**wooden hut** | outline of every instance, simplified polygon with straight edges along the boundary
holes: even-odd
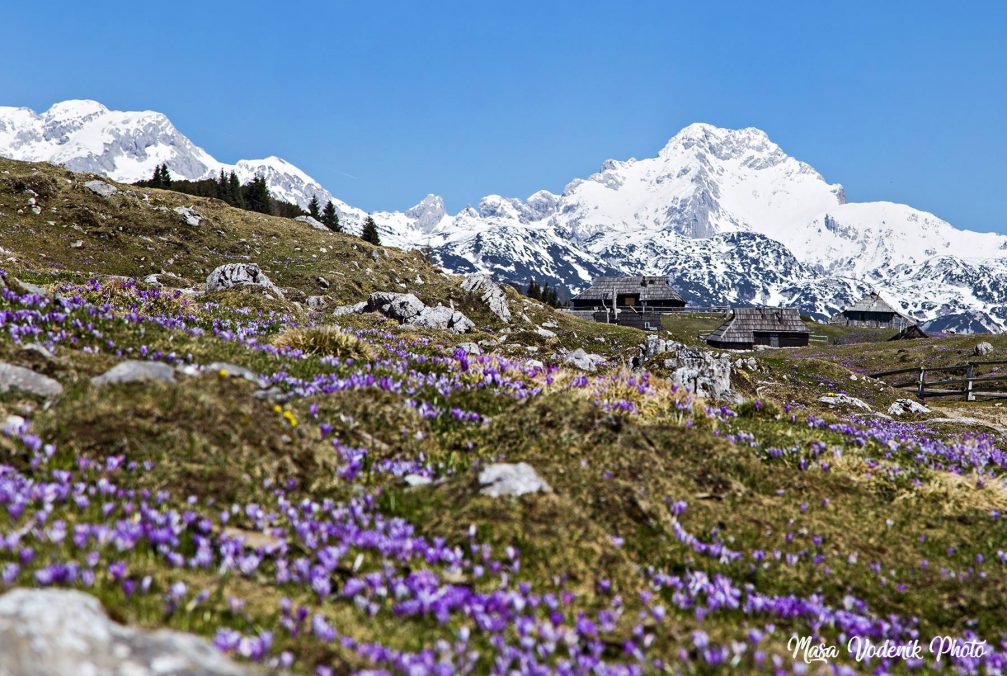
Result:
[[[590,287],[573,298],[571,303],[574,310],[597,310],[628,309],[642,312],[684,307],[686,302],[670,284],[667,276],[637,276],[623,277],[606,276],[596,278]]]
[[[648,330],[657,330],[660,326],[660,313],[671,309],[685,307],[685,300],[670,284],[667,276],[633,276],[625,277],[604,276],[595,279],[590,287],[570,300],[574,314],[590,313],[595,321],[613,323]]]
[[[793,308],[762,308],[735,308],[730,318],[707,337],[707,343],[714,347],[729,349],[751,349],[757,345],[773,347],[799,347],[809,345],[810,331],[801,319],[798,310]]]
[[[857,326],[875,328],[884,328],[899,331],[916,324],[915,320],[898,312],[875,291],[867,294],[856,303],[830,318],[829,323],[846,326]]]

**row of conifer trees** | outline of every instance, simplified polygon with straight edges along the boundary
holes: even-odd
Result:
[[[209,178],[196,181],[173,179],[166,164],[158,164],[151,179],[138,181],[135,186],[166,189],[192,195],[219,199],[234,207],[267,214],[292,218],[307,214],[335,232],[344,232],[334,205],[330,200],[323,209],[314,195],[306,212],[298,205],[274,198],[270,193],[264,178],[257,176],[245,184],[241,183],[234,171],[227,174],[222,170],[217,178]],[[381,245],[376,223],[369,215],[364,224],[360,235],[363,240],[375,245]]]

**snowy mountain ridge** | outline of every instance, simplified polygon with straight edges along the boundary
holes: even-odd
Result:
[[[406,248],[425,247],[446,268],[457,272],[479,270],[520,285],[533,278],[577,292],[599,274],[668,274],[691,303],[778,304],[797,306],[820,318],[828,317],[872,287],[882,292],[897,308],[923,321],[943,317],[941,325],[1007,329],[1007,236],[959,230],[932,214],[890,202],[849,203],[842,185],[827,182],[813,167],[788,155],[760,129],[731,130],[697,122],[684,128],[651,158],[606,161],[594,175],[570,181],[559,195],[543,189],[524,199],[490,195],[454,215],[447,213],[443,199],[431,194],[406,212],[373,212],[384,243]],[[312,196],[334,203],[346,228],[355,233],[367,213],[333,197],[321,184],[289,162],[276,157],[223,164],[187,138],[161,112],[115,112],[94,101],[64,101],[39,114],[25,108],[0,108],[0,155],[28,161],[47,161],[129,182],[148,177],[157,164],[166,163],[175,177],[199,179],[234,170],[242,181],[262,175],[274,196],[305,206]]]
[[[41,114],[26,108],[0,107],[0,156],[26,161],[44,161],[63,165],[74,171],[99,173],[121,182],[130,182],[150,178],[156,166],[165,162],[174,177],[192,180],[214,177],[222,170],[229,173],[232,169],[243,183],[258,175],[265,178],[274,197],[305,206],[314,195],[323,203],[332,200],[337,208],[357,218],[358,211],[335,198],[316,181],[291,163],[274,156],[256,160],[240,160],[233,164],[221,162],[179,132],[164,114],[152,111],[127,112],[110,110],[96,100],[69,100],[55,104]]]

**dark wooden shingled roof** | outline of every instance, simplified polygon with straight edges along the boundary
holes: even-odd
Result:
[[[853,305],[845,309],[845,311],[872,312],[873,313],[890,313],[901,314],[884,300],[881,297],[877,292],[870,292]]]
[[[709,342],[732,343],[752,343],[754,339],[753,332],[796,333],[811,333],[800,317],[798,310],[793,308],[735,308],[731,317],[707,337]]]
[[[593,280],[591,287],[574,297],[579,300],[611,300],[614,291],[617,295],[634,294],[639,293],[640,301],[663,300],[672,300],[685,302],[678,292],[670,286],[667,276],[630,276],[624,277],[602,276]]]

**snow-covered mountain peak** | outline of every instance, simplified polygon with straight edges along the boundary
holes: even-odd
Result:
[[[99,102],[87,99],[73,99],[55,103],[40,116],[46,122],[55,121],[80,120],[109,112],[109,109]]]
[[[446,215],[446,211],[444,201],[441,196],[433,194],[428,194],[417,204],[406,211],[405,215],[414,220],[417,228],[424,232],[428,232],[434,229]]]
[[[99,173],[119,181],[130,182],[150,177],[158,164],[166,164],[174,177],[193,180],[216,176],[221,171],[234,171],[243,182],[262,175],[274,197],[306,206],[313,195],[323,203],[332,200],[340,214],[349,222],[358,222],[361,212],[338,200],[307,174],[289,162],[274,156],[259,160],[240,160],[234,164],[220,162],[181,133],[164,114],[154,111],[112,111],[97,101],[81,99],[58,102],[40,115],[26,108],[0,108],[0,155],[27,161],[48,161],[66,166],[72,170]]]

